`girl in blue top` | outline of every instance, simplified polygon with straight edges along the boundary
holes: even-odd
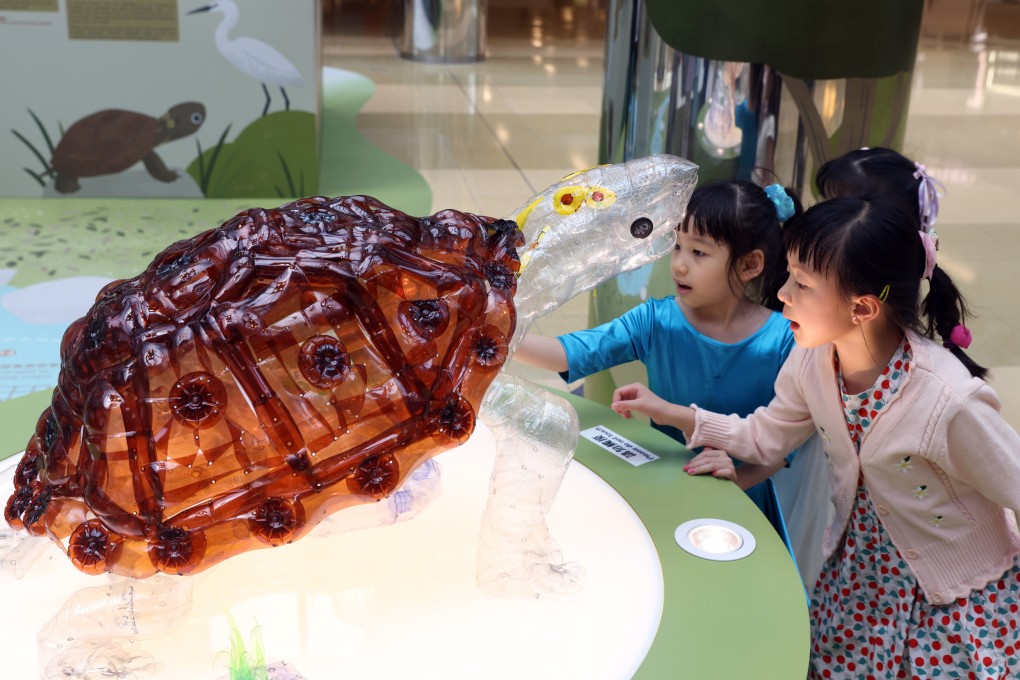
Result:
[[[646,364],[649,390],[669,401],[744,415],[772,400],[774,381],[794,342],[776,294],[785,279],[785,259],[780,223],[800,212],[799,202],[778,183],[764,189],[745,181],[718,181],[703,186],[694,191],[682,222],[677,229],[677,243],[671,257],[671,271],[677,289],[674,297],[649,300],[607,324],[554,338],[528,335],[513,356],[526,364],[559,372],[569,382],[635,359]],[[737,482],[760,507],[789,545],[771,477],[782,464],[772,467],[740,465]],[[673,427],[651,423],[655,427],[684,443],[683,433]]]

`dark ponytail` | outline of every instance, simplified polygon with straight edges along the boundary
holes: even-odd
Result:
[[[965,300],[957,287],[948,275],[937,264],[933,270],[928,293],[923,300],[923,309],[926,320],[924,331],[926,336],[932,339],[942,338],[944,346],[965,365],[970,373],[976,377],[984,379],[989,375],[988,369],[978,364],[968,356],[962,347],[952,340],[953,330],[958,326],[963,325],[969,313]]]

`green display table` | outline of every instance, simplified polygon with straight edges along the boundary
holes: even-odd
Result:
[[[635,540],[639,524],[585,527],[613,501],[590,484],[565,484],[553,508],[570,528],[596,537],[597,550],[565,550],[567,559],[578,559],[590,571],[580,601],[525,600],[485,597],[474,584],[475,541],[492,459],[491,433],[442,455],[444,493],[415,519],[386,529],[358,532],[242,555],[198,582],[193,612],[179,629],[143,644],[162,666],[154,680],[218,677],[211,669],[223,667],[229,634],[225,614],[230,611],[245,631],[258,621],[268,653],[295,664],[307,678],[331,677],[338,664],[351,671],[345,677],[404,677],[395,657],[378,670],[380,648],[403,647],[406,657],[445,677],[473,677],[462,673],[481,662],[464,655],[449,656],[444,645],[468,645],[494,666],[484,671],[489,678],[630,678],[587,665],[584,654],[621,662],[639,680],[742,678],[789,680],[805,676],[809,649],[807,606],[797,571],[782,542],[754,504],[729,481],[689,476],[681,469],[692,453],[675,441],[640,422],[619,417],[607,407],[567,394],[576,409],[583,429],[600,425],[659,457],[636,468],[582,436],[575,460],[600,478],[625,500],[645,527],[654,549],[645,557],[637,555],[648,539]],[[0,594],[26,614],[0,621],[0,636],[18,652],[8,661],[18,678],[35,676],[35,634],[77,588],[95,585],[94,579],[77,573],[56,552],[22,581],[0,579]],[[673,539],[677,526],[697,518],[723,519],[751,532],[757,545],[748,557],[730,562],[709,561],[684,552]],[[633,603],[647,601],[648,579],[661,574],[661,617],[644,625],[613,607],[621,598]],[[38,393],[5,404],[11,430],[29,430],[48,394]],[[338,618],[337,602],[349,602],[358,601],[357,615]],[[322,634],[346,641],[340,650],[322,644]],[[654,560],[657,553],[658,570],[640,571],[641,559]],[[185,659],[176,653],[184,644],[191,650]],[[329,569],[305,569],[307,565],[328,565]],[[407,572],[409,564],[429,566]]]
[[[664,582],[663,613],[655,639],[635,677],[639,679],[685,678],[719,678],[794,679],[806,676],[809,648],[809,630],[806,599],[796,568],[780,538],[754,504],[731,482],[708,477],[692,477],[681,469],[693,454],[676,441],[638,421],[622,419],[609,408],[576,396],[564,394],[577,410],[582,431],[599,424],[660,457],[636,467],[582,437],[575,458],[597,474],[625,498],[644,523],[658,551]],[[709,561],[687,553],[675,542],[674,533],[679,524],[698,518],[722,519],[741,525],[752,533],[758,545],[748,557],[730,562]]]

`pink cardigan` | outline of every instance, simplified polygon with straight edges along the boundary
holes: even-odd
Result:
[[[698,410],[690,446],[707,446],[728,451],[734,458],[756,463],[777,462],[818,430],[829,462],[831,497],[837,511],[825,534],[822,548],[827,559],[838,547],[851,513],[859,474],[863,477],[875,510],[887,533],[915,575],[929,603],[940,604],[961,597],[1003,575],[1020,551],[1020,538],[1014,512],[1020,509],[1020,436],[1001,418],[998,396],[984,381],[973,377],[950,352],[928,339],[908,332],[914,360],[902,389],[872,423],[858,455],[848,433],[834,367],[832,345],[812,349],[794,348],[777,377],[775,399],[744,419]]]

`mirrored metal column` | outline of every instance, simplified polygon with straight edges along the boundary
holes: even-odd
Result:
[[[663,41],[648,21],[642,0],[612,2],[607,15],[605,77],[600,145],[600,162],[617,162],[656,153],[674,153],[700,164],[702,181],[717,178],[751,179],[753,169],[775,172],[776,138],[781,86],[779,75],[766,65],[709,60],[677,52]],[[795,146],[804,142],[794,139],[783,142]]]
[[[781,91],[780,77],[766,65],[710,60],[678,52],[664,42],[649,22],[643,0],[620,0],[609,4],[607,12],[605,73],[599,159],[603,163],[618,162],[657,153],[673,153],[699,164],[699,181],[739,178],[764,183],[802,181],[805,174],[804,136],[799,131],[783,137],[784,154],[792,166],[783,169],[783,179],[775,179]],[[649,298],[674,294],[667,257],[653,264],[620,276],[593,291],[588,311],[591,327],[608,321]],[[644,379],[643,368],[635,364],[587,379],[585,386],[586,397],[608,402],[616,385]]]
[[[452,63],[481,61],[485,58],[486,38],[487,0],[404,0],[403,5],[404,12],[402,33],[399,48],[402,57],[418,61]]]

